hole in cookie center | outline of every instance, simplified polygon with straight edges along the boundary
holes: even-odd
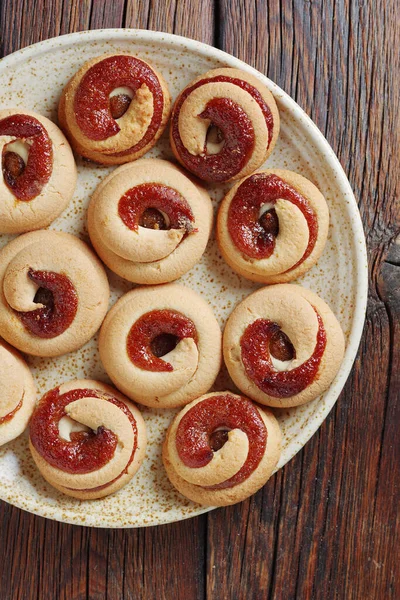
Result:
[[[33,302],[39,304],[41,304],[51,311],[55,310],[54,309],[54,297],[52,292],[48,289],[43,287],[39,287],[34,297]]]
[[[174,349],[179,342],[179,338],[171,334],[166,333],[162,333],[154,338],[150,344],[151,351],[155,356],[159,358],[164,356]]]
[[[279,220],[275,208],[270,208],[261,214],[259,219],[259,223],[264,230],[266,234],[276,237],[279,232]]]
[[[211,123],[207,130],[206,137],[205,146],[207,154],[211,155],[214,154],[218,154],[222,148],[224,144],[224,137],[223,132],[216,126]]]
[[[292,360],[296,357],[296,353],[294,347],[289,338],[283,331],[279,329],[272,336],[270,340],[269,347],[269,351],[272,356],[276,359],[280,361],[288,361]]]
[[[25,171],[29,153],[29,146],[21,140],[16,140],[5,145],[3,149],[2,158],[2,169],[6,182],[14,181]]]
[[[139,225],[146,228],[150,229],[161,230],[167,230],[168,226],[166,216],[162,212],[155,208],[149,207],[142,214],[139,220]]]
[[[111,114],[114,119],[118,119],[122,117],[128,109],[132,100],[134,94],[130,88],[124,87],[119,87],[114,89],[111,93],[109,97],[110,107]]]
[[[213,452],[216,452],[222,448],[228,440],[228,436],[229,430],[221,428],[216,430],[210,435],[209,442],[211,448]]]

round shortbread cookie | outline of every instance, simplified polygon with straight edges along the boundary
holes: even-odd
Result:
[[[253,494],[264,485],[271,475],[279,459],[281,450],[281,433],[279,425],[271,411],[262,409],[254,404],[247,398],[228,392],[213,392],[205,395],[192,402],[176,415],[167,432],[163,448],[163,461],[170,481],[179,492],[188,498],[203,505],[222,506],[233,504],[241,501]]]
[[[167,284],[162,286],[134,289],[118,300],[107,316],[100,331],[99,346],[101,359],[108,374],[116,386],[129,397],[142,404],[158,408],[169,408],[183,405],[209,390],[216,378],[221,364],[221,331],[209,305],[196,293],[183,285]]]
[[[109,292],[108,280],[103,267],[99,260],[86,244],[74,236],[66,233],[45,230],[25,234],[15,239],[0,250],[0,333],[10,344],[27,353],[39,356],[58,356],[80,348],[93,336],[100,326],[108,308]]]
[[[0,154],[2,162],[0,181],[0,233],[15,234],[40,229],[49,225],[68,205],[73,195],[77,179],[77,171],[73,155],[67,140],[59,128],[48,119],[37,113],[22,108],[0,109]]]
[[[115,493],[130,481],[143,462],[147,440],[145,423],[139,411],[128,399],[111,387],[101,382],[89,380],[77,380],[63,384],[44,395],[32,415],[30,426],[30,449],[34,460],[43,477],[54,487],[65,494],[80,499],[96,499]]]
[[[34,409],[36,397],[36,389],[30,369],[16,350],[0,339],[0,446],[19,436],[26,429],[30,417]]]
[[[230,375],[240,390],[249,397],[265,405],[279,407],[289,407],[303,404],[314,399],[328,388],[337,374],[343,359],[345,344],[343,332],[334,314],[325,302],[314,293],[300,286],[291,284],[281,284],[263,288],[251,294],[237,306],[229,318],[224,331],[223,343],[224,359]]]
[[[277,107],[273,95],[256,77],[238,69],[228,68],[220,68],[209,71],[193,80],[179,95],[174,105],[171,119],[170,140],[172,149],[176,157],[183,166],[203,180],[218,183],[234,180],[246,176],[261,166],[273,150],[279,134],[280,121]]]
[[[73,148],[78,154],[101,164],[117,165],[138,159],[154,146],[164,130],[169,117],[171,101],[167,85],[163,78],[151,65],[140,59],[129,54],[120,53],[99,56],[86,62],[67,84],[61,96],[58,114],[60,123],[70,141]]]
[[[175,165],[159,159],[143,159],[133,163],[121,166],[111,173],[98,187],[93,194],[88,211],[88,228],[92,243],[101,258],[109,268],[127,280],[142,284],[158,284],[175,280],[193,267],[200,259],[205,250],[212,227],[213,214],[211,201],[206,191],[186,177]]]
[[[285,283],[300,277],[314,265],[322,254],[327,239],[329,226],[329,212],[325,199],[318,189],[307,179],[293,172],[280,169],[260,171],[238,182],[229,192],[220,205],[217,222],[217,240],[223,258],[233,269],[248,279],[266,284]]]

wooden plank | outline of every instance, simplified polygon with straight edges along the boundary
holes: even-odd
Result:
[[[399,71],[390,40],[394,38],[395,2],[358,4],[347,0],[276,2],[225,0],[219,4],[220,46],[258,68],[294,97],[324,132],[347,172],[360,204],[371,260],[372,285],[366,326],[359,355],[351,376],[332,414],[299,455],[258,494],[246,503],[209,516],[208,537],[209,541],[207,590],[209,598],[338,598],[355,599],[398,598],[400,591],[393,552],[399,531],[396,515],[399,501],[398,476],[400,453],[398,438],[394,430],[399,417],[397,400],[400,393],[398,351],[391,350],[398,328],[400,304],[398,288],[400,261],[383,263],[387,247],[399,230],[398,181],[398,153],[391,153],[396,141],[395,117],[398,113],[395,81],[388,81]]]
[[[180,598],[204,598],[205,533],[206,517],[164,527],[141,530],[111,531],[81,528],[47,521],[33,516],[1,503],[0,522],[6,521],[6,538],[13,546],[12,558],[1,570],[1,596],[3,600],[58,598],[62,600],[100,599],[125,600],[144,598],[170,599],[178,593]],[[25,3],[7,0],[2,5],[0,15],[0,30],[3,34],[1,51],[4,55],[34,42],[64,33],[92,28],[113,27],[153,28],[174,32],[210,42],[213,38],[212,5],[211,0],[199,5],[188,14],[183,1],[171,3],[164,7],[159,2],[99,2],[57,1],[49,7],[47,2],[37,1],[32,22]],[[10,28],[5,25],[12,21],[18,26]]]

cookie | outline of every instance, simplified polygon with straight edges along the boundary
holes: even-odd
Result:
[[[0,334],[11,344],[26,353],[39,356],[58,356],[80,348],[93,336],[100,326],[107,310],[109,295],[108,281],[103,267],[98,259],[85,243],[72,235],[64,233],[44,230],[25,234],[13,240],[0,251]]]
[[[77,177],[77,172],[73,154],[66,138],[57,126],[48,119],[37,113],[21,108],[0,110],[0,154],[2,162],[2,173],[0,179],[0,234],[5,233],[10,234],[26,232],[46,227],[60,215],[68,205],[74,193]]]
[[[314,265],[322,254],[327,239],[329,226],[329,212],[325,199],[316,186],[305,178],[293,172],[279,169],[260,171],[238,182],[225,197],[220,205],[217,222],[217,239],[222,256],[233,269],[248,279],[266,284],[285,283],[300,277]]]
[[[255,76],[235,68],[221,68],[209,71],[193,80],[179,95],[173,107],[170,134],[171,147],[178,161],[187,169],[204,181],[218,183],[239,179],[255,171],[270,155],[277,141],[280,123],[278,110],[273,95]]]
[[[221,366],[221,331],[209,305],[196,293],[183,285],[168,284],[161,286],[133,289],[118,300],[106,317],[100,332],[99,341],[100,356],[105,369],[116,387],[132,399],[147,406],[158,408],[169,408],[183,405],[209,390],[215,380]]]
[[[244,394],[262,404],[278,407],[290,407],[300,405],[313,400],[327,389],[335,378],[343,359],[345,344],[344,336],[339,323],[328,305],[314,293],[300,286],[291,284],[279,284],[260,289],[249,296],[238,305],[230,316],[225,328],[223,340],[224,359],[230,375],[237,386]]]
[[[161,75],[148,63],[130,54],[111,54],[97,57],[86,62],[67,84],[61,96],[58,113],[61,126],[66,133],[74,150],[84,157],[101,164],[113,165],[125,163],[139,158],[154,146],[165,128],[170,112],[170,96],[166,83]]]
[[[89,380],[76,380],[61,385],[45,394],[35,410],[30,423],[30,449],[36,465],[43,476],[52,486],[67,495],[80,499],[96,499],[115,493],[129,482],[138,470],[144,459],[147,440],[145,423],[138,409],[121,394],[111,387],[101,382]]]
[[[182,494],[191,500],[200,504],[211,506],[223,506],[238,503],[253,494],[264,485],[274,471],[281,453],[281,433],[279,425],[271,411],[261,409],[246,398],[227,391],[210,393],[198,398],[178,413],[168,429],[163,447],[163,462],[172,485]]]
[[[176,279],[189,270],[199,261],[205,249],[212,228],[213,214],[211,201],[206,191],[186,177],[175,165],[159,159],[142,159],[137,162],[121,166],[111,173],[97,188],[90,202],[88,213],[88,228],[92,243],[100,257],[110,269],[129,281],[142,284],[156,284],[168,282]]]
[[[0,339],[0,446],[19,436],[26,429],[30,417],[34,409],[36,397],[36,389],[30,369],[16,350]]]

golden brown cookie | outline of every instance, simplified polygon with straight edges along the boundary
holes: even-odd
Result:
[[[129,397],[142,404],[158,408],[167,408],[184,405],[210,389],[219,371],[221,363],[221,331],[209,305],[196,293],[183,285],[168,284],[146,288],[138,288],[129,292],[118,301],[107,315],[100,332],[99,343],[100,355],[105,369],[116,386]]]
[[[27,365],[16,350],[0,339],[0,446],[17,437],[24,431],[28,424],[29,419],[34,409],[36,397],[36,389],[31,372]]]
[[[316,263],[324,249],[328,233],[329,223],[329,211],[324,197],[310,181],[291,171],[276,169],[260,171],[238,182],[225,197],[220,206],[217,221],[217,239],[222,256],[233,269],[248,279],[268,284],[289,282],[301,276]]]
[[[224,506],[239,502],[253,494],[264,485],[271,475],[279,460],[281,449],[281,433],[279,425],[271,411],[259,408],[247,398],[226,391],[210,393],[198,398],[178,413],[168,429],[163,447],[163,461],[169,478],[174,487],[182,494],[197,503],[212,506]]]
[[[0,109],[0,154],[2,162],[2,170],[0,178],[0,233],[20,233],[46,227],[67,207],[74,193],[77,177],[77,172],[73,154],[66,138],[57,126],[48,119],[37,113],[22,108]]]
[[[273,95],[255,76],[235,68],[220,68],[209,71],[193,80],[179,95],[173,107],[170,134],[171,147],[176,157],[182,165],[201,179],[210,182],[220,183],[241,178],[253,172],[265,161],[272,151],[278,138],[280,124],[278,111]]]
[[[286,407],[301,405],[314,399],[328,388],[339,370],[343,358],[345,346],[344,336],[339,323],[328,305],[314,293],[298,285],[281,284],[266,287],[254,292],[238,305],[230,316],[225,328],[223,340],[224,359],[230,375],[240,390],[252,399],[269,406]]]
[[[188,179],[175,165],[159,159],[143,159],[133,163],[121,166],[110,174],[97,188],[90,202],[88,213],[88,228],[92,243],[100,257],[110,269],[129,281],[144,284],[158,284],[175,280],[194,266],[200,259],[205,250],[212,226],[213,214],[211,201],[205,190]]]
[[[163,78],[149,63],[129,54],[120,53],[100,56],[87,61],[72,78],[64,89],[59,106],[59,120],[70,141],[73,148],[78,154],[101,164],[122,164],[139,158],[154,146],[165,128],[170,112],[170,94]]]
[[[58,356],[80,348],[93,336],[100,326],[107,310],[109,295],[108,281],[103,267],[98,259],[85,243],[71,234],[44,230],[25,234],[13,240],[0,251],[0,334],[12,345],[29,354],[40,356]]]
[[[61,385],[45,394],[35,410],[30,423],[30,447],[33,458],[43,477],[54,487],[65,494],[80,499],[96,499],[115,493],[130,481],[143,462],[147,440],[145,423],[138,409],[121,394],[111,387],[101,382],[89,380],[76,380]]]

